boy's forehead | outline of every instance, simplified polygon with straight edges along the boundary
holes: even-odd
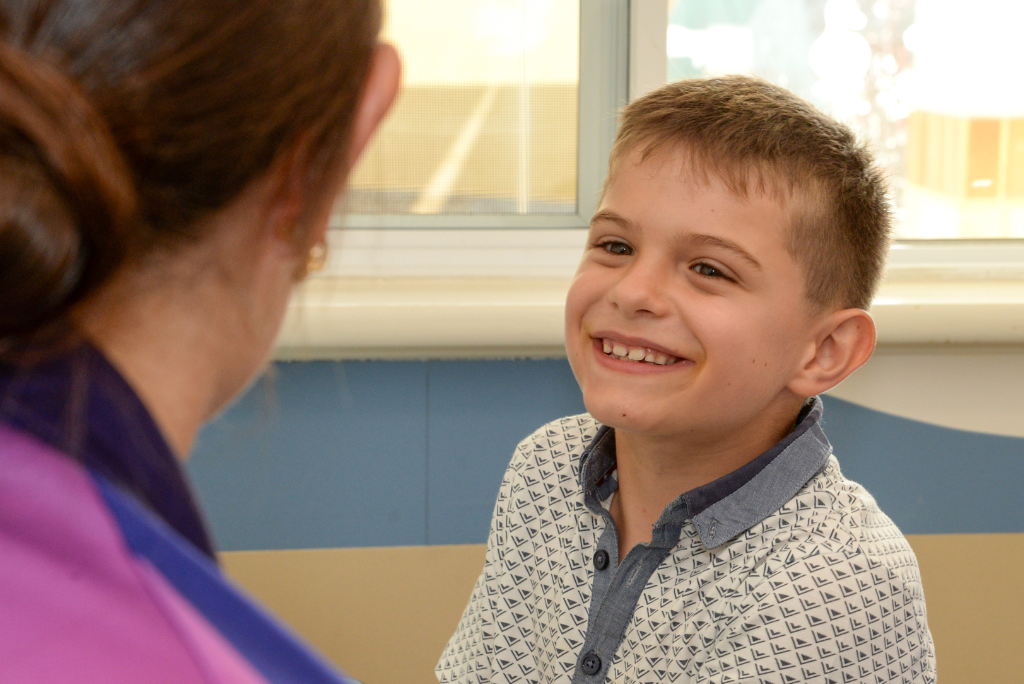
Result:
[[[607,188],[625,168],[641,169],[652,175],[667,175],[681,182],[697,187],[721,184],[739,199],[746,199],[752,196],[763,195],[776,200],[783,205],[790,203],[798,192],[800,184],[795,173],[788,173],[780,165],[754,159],[716,157],[682,141],[648,141],[639,141],[626,149],[616,151],[611,160]]]
[[[796,213],[801,213],[807,202],[808,193],[794,180],[761,164],[750,161],[714,160],[695,152],[685,144],[671,142],[663,145],[637,144],[613,158],[599,204],[599,211],[615,208],[610,204],[635,203],[644,206],[651,201],[680,199],[689,197],[713,195],[728,204],[760,204],[759,200],[768,200],[784,211],[790,217],[787,227],[793,224]]]

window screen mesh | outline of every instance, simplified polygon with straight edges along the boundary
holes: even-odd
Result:
[[[384,37],[397,46],[403,57],[403,86],[396,104],[353,173],[343,205],[346,212],[373,214],[572,214],[576,212],[577,140],[577,106],[579,62],[579,0],[388,0]]]

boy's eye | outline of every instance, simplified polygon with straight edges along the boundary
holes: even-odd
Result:
[[[719,270],[710,264],[704,263],[697,263],[690,268],[701,276],[713,278],[725,278],[726,276]]]
[[[613,241],[604,243],[601,245],[605,250],[611,254],[623,256],[629,256],[633,254],[633,249],[628,245],[622,242]]]

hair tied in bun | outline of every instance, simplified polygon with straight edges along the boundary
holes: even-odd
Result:
[[[126,256],[138,204],[128,168],[101,117],[74,83],[49,63],[0,41],[0,350],[61,320],[66,312],[109,278]]]

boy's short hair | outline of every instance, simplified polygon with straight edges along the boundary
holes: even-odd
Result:
[[[794,218],[786,247],[803,269],[808,300],[820,308],[868,308],[882,274],[891,233],[891,209],[884,178],[868,151],[849,128],[833,120],[788,91],[751,76],[730,76],[687,80],[664,85],[623,108],[611,158],[607,184],[613,178],[616,165],[637,147],[643,160],[663,145],[678,144],[690,157],[690,172],[707,183],[709,172],[720,178],[735,195],[745,198],[752,190],[786,202]]]

